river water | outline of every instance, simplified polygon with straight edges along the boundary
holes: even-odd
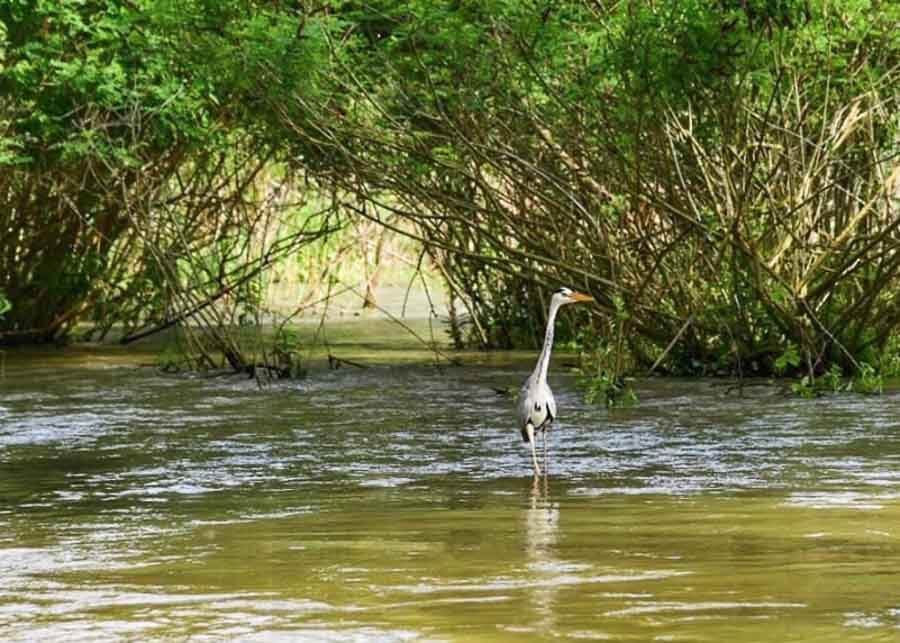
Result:
[[[7,641],[226,640],[267,641],[480,641],[572,639],[630,641],[900,641],[900,396],[840,396],[808,401],[783,396],[773,386],[749,386],[742,397],[711,381],[652,380],[638,384],[639,407],[612,411],[583,404],[557,356],[552,378],[562,418],[550,438],[550,476],[536,484],[514,422],[513,401],[494,392],[526,377],[533,355],[467,357],[463,366],[440,369],[428,364],[426,354],[371,342],[339,345],[338,351],[372,367],[312,370],[309,378],[260,388],[248,380],[161,375],[133,355],[103,349],[9,353],[0,383],[0,639]]]

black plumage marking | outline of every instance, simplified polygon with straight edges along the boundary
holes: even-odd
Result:
[[[536,412],[540,412],[541,410],[541,408],[540,403],[535,402],[534,409]]]

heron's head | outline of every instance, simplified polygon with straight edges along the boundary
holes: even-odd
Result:
[[[558,305],[564,305],[582,302],[590,302],[595,300],[592,296],[563,287],[556,291],[553,296],[553,301],[558,303]]]

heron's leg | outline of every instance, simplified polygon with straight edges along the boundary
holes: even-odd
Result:
[[[532,454],[532,458],[535,476],[538,477],[541,475],[541,471],[538,462],[536,454],[535,439],[532,433],[530,442]]]
[[[545,475],[547,474],[549,469],[548,464],[547,432],[549,427],[545,427],[542,432],[543,446],[543,455],[544,469]]]

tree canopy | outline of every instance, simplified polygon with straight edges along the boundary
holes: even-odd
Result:
[[[1,323],[5,338],[53,338],[79,320],[109,316],[115,301],[122,319],[149,314],[125,303],[161,290],[176,274],[159,270],[161,252],[194,254],[222,243],[222,231],[248,224],[232,217],[237,203],[245,213],[271,199],[273,180],[294,196],[328,195],[334,213],[371,220],[419,239],[471,316],[474,342],[506,346],[526,340],[542,314],[542,287],[560,282],[590,289],[601,303],[587,347],[641,364],[665,362],[672,371],[734,370],[767,373],[789,366],[819,372],[833,365],[852,370],[877,361],[897,330],[898,247],[900,5],[879,0],[699,0],[415,2],[96,2],[17,0],[0,7],[0,146],[3,254],[0,286],[14,305]],[[150,317],[166,317],[163,298]],[[179,244],[164,242],[178,230]]]

